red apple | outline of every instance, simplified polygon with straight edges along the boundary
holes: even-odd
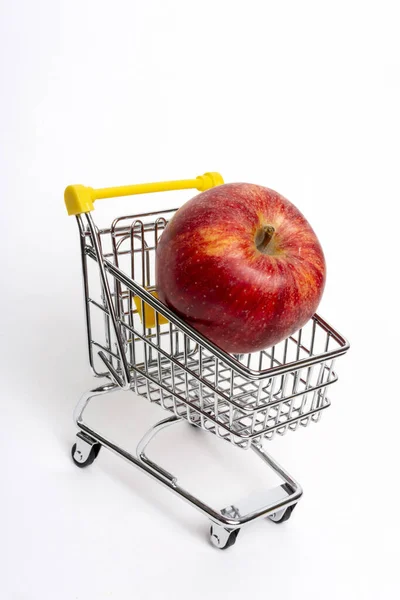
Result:
[[[232,353],[244,353],[256,351],[273,345],[292,334],[306,323],[315,312],[323,293],[326,267],[322,248],[311,226],[295,206],[275,191],[254,184],[234,183],[219,186],[199,194],[181,207],[174,216],[163,233],[157,249],[156,279],[159,298],[188,323],[225,351]]]

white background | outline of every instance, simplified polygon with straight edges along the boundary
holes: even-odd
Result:
[[[56,1],[2,0],[1,7],[1,242],[2,246],[1,397],[0,597],[5,600],[76,600],[171,598],[393,598],[398,592],[398,458],[398,361],[399,279],[400,47],[396,1],[291,2],[202,0]],[[93,467],[79,471],[69,457],[75,432],[71,414],[80,394],[94,384],[87,367],[76,222],[65,214],[62,191],[70,182],[101,186],[195,176],[209,170],[221,171],[226,181],[248,181],[272,187],[291,199],[310,220],[325,250],[329,270],[326,290],[319,312],[352,342],[351,352],[337,364],[339,382],[331,390],[332,407],[318,424],[273,442],[267,447],[303,485],[305,493],[290,522],[279,526],[261,521],[242,531],[235,547],[223,553],[209,546],[207,521],[201,515],[104,449]],[[217,502],[233,502],[239,487],[260,486],[263,474],[250,456],[183,424],[154,443],[154,452],[186,482],[194,482]],[[114,402],[98,402],[94,416],[114,438],[133,449],[135,436],[162,412],[130,394],[119,394]],[[160,199],[140,197],[102,202],[94,214],[106,224],[114,216],[159,203],[169,206],[190,197],[185,193]]]

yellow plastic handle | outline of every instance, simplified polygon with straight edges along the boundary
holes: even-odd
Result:
[[[210,172],[192,179],[139,184],[108,188],[95,189],[78,184],[68,186],[65,190],[64,197],[68,215],[76,215],[89,212],[94,209],[94,201],[102,199],[155,192],[169,191],[185,189],[196,189],[199,191],[204,191],[224,183],[222,176],[218,173],[214,172]]]

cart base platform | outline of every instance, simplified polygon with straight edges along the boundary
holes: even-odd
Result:
[[[196,508],[211,520],[210,541],[216,548],[225,549],[235,544],[241,527],[257,519],[266,517],[276,523],[281,523],[289,519],[294,508],[303,493],[299,484],[259,445],[252,444],[251,448],[264,463],[269,466],[282,481],[281,485],[252,494],[244,499],[220,510],[211,507],[179,485],[177,478],[147,456],[146,449],[152,438],[164,428],[183,420],[173,415],[156,423],[142,438],[136,448],[136,456],[129,453],[85,423],[83,419],[83,414],[92,398],[119,390],[121,388],[116,384],[109,382],[84,394],[74,413],[74,419],[79,431],[72,449],[72,458],[77,467],[86,467],[96,459],[102,446],[117,454],[155,479]]]

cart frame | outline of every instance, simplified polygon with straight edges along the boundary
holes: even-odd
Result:
[[[150,253],[156,250],[158,238],[167,224],[166,214],[174,215],[175,209],[118,218],[109,229],[98,230],[91,215],[95,200],[132,194],[192,188],[202,191],[224,182],[218,173],[208,173],[194,179],[96,190],[82,186],[68,186],[65,197],[68,213],[77,216],[80,237],[88,352],[90,366],[94,376],[107,379],[102,385],[84,394],[73,413],[78,432],[71,454],[75,464],[82,467],[93,463],[102,446],[107,448],[158,481],[211,519],[210,541],[221,550],[235,543],[241,527],[264,516],[277,523],[287,521],[302,494],[302,488],[261,446],[264,440],[319,420],[322,410],[330,406],[325,390],[338,379],[333,369],[334,360],[349,349],[348,341],[316,314],[310,326],[310,341],[306,348],[301,329],[296,338],[286,340],[280,359],[275,349],[257,356],[258,368],[254,366],[253,356],[230,356],[188,325],[157,299],[150,290]],[[147,456],[146,449],[153,437],[163,429],[184,420],[222,438],[240,448],[250,448],[281,479],[282,484],[219,510],[211,507],[179,485],[177,477]],[[137,444],[136,457],[86,423],[82,417],[92,398],[118,391],[133,390],[175,413],[154,425]],[[95,300],[90,293],[89,262],[97,264],[100,286],[100,301]],[[96,341],[91,312],[95,308],[104,318],[105,342]],[[322,351],[313,350],[318,331],[325,336]],[[132,271],[130,275],[119,266],[123,254],[129,259]],[[138,282],[134,272],[136,257],[141,261],[142,286]],[[103,239],[111,234],[113,248],[110,254],[103,249]],[[295,360],[288,358],[288,344],[295,348]],[[101,365],[107,370],[100,370],[95,362],[94,347]],[[146,236],[154,235],[154,248],[147,243]],[[148,316],[152,310],[155,322],[149,327]],[[142,349],[143,357],[139,363],[136,347]],[[121,250],[124,240],[131,244],[128,250]],[[144,223],[143,218],[153,218],[152,224]],[[335,349],[328,349],[331,342],[336,344]],[[140,299],[135,308],[134,298]],[[134,247],[139,239],[140,249]],[[179,335],[183,341],[180,350]]]

